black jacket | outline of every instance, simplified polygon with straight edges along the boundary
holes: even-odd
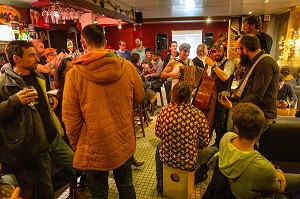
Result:
[[[268,56],[259,61],[253,71],[248,80],[245,88],[242,95],[241,100],[243,102],[250,102],[256,104],[264,113],[266,119],[275,119],[277,116],[277,107],[276,103],[277,101],[278,87],[279,75],[279,68],[276,62],[272,57]],[[261,51],[252,59],[250,65],[246,69],[245,76],[246,76],[251,67],[256,61],[263,53],[265,52]]]
[[[259,38],[260,42],[260,48],[266,52],[267,54],[271,54],[270,53],[272,47],[273,41],[271,36],[267,33],[262,31],[258,31],[256,35]]]
[[[1,70],[2,74],[0,76],[0,162],[8,164],[17,165],[25,168],[26,169],[34,169],[37,165],[37,154],[39,151],[47,149],[48,145],[42,121],[37,110],[26,105],[21,104],[16,94],[25,86],[25,84],[21,77],[17,74],[9,67],[3,67]],[[41,74],[36,73],[37,77],[43,78]]]

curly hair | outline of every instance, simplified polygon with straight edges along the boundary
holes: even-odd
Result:
[[[5,52],[7,59],[14,68],[15,64],[13,57],[15,55],[19,56],[21,58],[23,57],[24,49],[27,49],[31,47],[34,47],[33,44],[27,41],[23,40],[13,40],[15,41],[11,41],[6,44]]]
[[[265,119],[264,114],[260,108],[252,103],[246,102],[241,102],[236,105],[232,110],[232,118],[233,122],[236,127],[237,128],[239,137],[243,138],[247,140],[253,140],[259,136],[261,132],[263,126],[264,120]]]

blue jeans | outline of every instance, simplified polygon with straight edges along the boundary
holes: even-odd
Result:
[[[131,169],[132,159],[131,156],[122,166],[118,168],[113,170],[114,177],[119,193],[119,198],[122,199],[136,199],[136,195],[134,187],[132,183],[132,173]],[[88,187],[92,195],[92,199],[107,199],[108,197],[108,179],[109,171],[102,171],[89,170],[85,172],[87,173],[86,174],[88,185]]]
[[[201,165],[206,164],[209,160],[218,150],[218,148],[214,147],[206,147],[208,148],[200,149],[198,151],[198,155],[197,160],[196,169],[200,167]],[[157,144],[156,155],[155,153],[156,167],[156,173],[157,181],[162,181],[163,179],[163,164],[161,160],[160,161],[159,149],[161,145],[161,141]]]
[[[75,178],[77,173],[77,172],[73,167],[73,161],[74,153],[70,146],[65,142],[61,136],[56,136],[56,137],[49,146],[49,152],[51,159],[52,163],[53,163],[57,165],[61,168],[57,173],[56,172],[52,178],[54,191],[57,190],[67,184],[71,182],[71,180]]]

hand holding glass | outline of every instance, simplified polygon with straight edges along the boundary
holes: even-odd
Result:
[[[33,89],[32,90],[34,91],[29,93],[31,93],[37,96],[38,94],[35,88],[33,87],[35,86],[29,85],[23,88],[23,90]],[[37,101],[33,101],[29,103],[28,106],[33,107],[37,104],[39,103]]]

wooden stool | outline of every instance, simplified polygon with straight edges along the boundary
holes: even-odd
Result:
[[[134,127],[134,131],[136,134],[135,130],[135,126],[139,124],[142,130],[143,136],[144,137],[145,137],[144,124],[144,119],[143,114],[142,103],[138,103],[140,104],[135,104],[133,108],[134,109],[133,120]],[[148,120],[146,117],[146,119],[148,125]],[[137,120],[136,118],[137,116]]]
[[[192,172],[176,169],[169,167],[164,164],[163,167],[163,195],[176,199],[186,199],[190,198],[192,192],[194,187],[195,172],[194,171]]]
[[[158,91],[160,95],[161,106],[163,107],[164,105],[163,97],[161,89],[161,87],[158,87],[153,90],[157,93]],[[151,106],[151,116],[155,115],[154,114],[155,108],[155,103],[152,103]],[[157,100],[156,101],[157,103]]]

